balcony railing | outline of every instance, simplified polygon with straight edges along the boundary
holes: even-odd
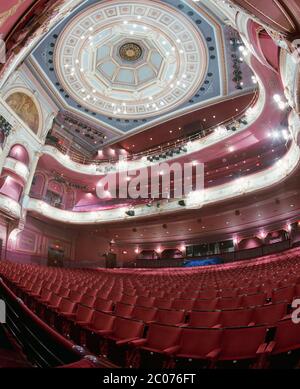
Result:
[[[247,117],[246,113],[249,109],[253,108],[258,101],[260,95],[258,89],[255,92],[251,101],[239,115],[228,120],[219,122],[219,123],[203,131],[200,131],[192,135],[155,147],[142,152],[137,153],[126,156],[126,161],[134,161],[139,160],[144,157],[155,157],[165,153],[180,150],[180,153],[184,154],[188,143],[200,140],[214,133],[215,129],[222,126],[226,127],[228,131],[235,132],[241,124],[247,123]],[[52,139],[48,139],[45,145],[54,146],[63,154],[66,155],[74,162],[84,165],[92,165],[113,164],[118,162],[118,158],[95,159],[84,156],[58,143],[54,143]]]

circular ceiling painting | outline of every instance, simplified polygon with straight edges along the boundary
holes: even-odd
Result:
[[[141,47],[137,44],[133,42],[129,43],[126,43],[121,46],[120,51],[120,55],[121,59],[129,61],[135,61],[139,59],[142,55],[142,51]]]
[[[55,67],[60,82],[69,95],[83,106],[95,112],[111,117],[134,119],[145,118],[168,112],[182,104],[194,95],[202,83],[207,70],[208,58],[206,45],[199,29],[184,15],[178,10],[164,3],[151,0],[139,1],[120,1],[110,0],[98,4],[89,8],[71,21],[59,37],[55,50]]]

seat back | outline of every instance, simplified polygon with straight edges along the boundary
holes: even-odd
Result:
[[[294,324],[292,320],[288,319],[280,322],[277,325],[276,332],[274,340],[275,342],[275,346],[272,353],[275,354],[279,354],[298,349],[300,349],[300,324]]]
[[[81,304],[86,306],[89,307],[93,307],[94,303],[95,303],[96,297],[91,295],[85,294],[84,294],[81,299],[80,302]]]
[[[74,302],[80,302],[82,297],[82,294],[80,292],[72,290],[69,295],[69,299]]]
[[[77,309],[76,316],[76,321],[79,322],[91,322],[94,311],[94,310],[89,307],[84,306],[79,304]]]
[[[154,320],[157,313],[157,309],[156,308],[152,308],[136,306],[133,309],[131,316],[132,318],[146,322]]]
[[[73,313],[73,312],[75,308],[76,303],[75,303],[68,299],[64,298],[62,298],[59,304],[58,309],[60,312],[65,313]]]
[[[218,299],[216,308],[222,310],[233,309],[237,309],[240,307],[241,303],[241,299],[237,297],[235,298],[222,298]]]
[[[97,311],[94,311],[93,319],[92,320],[91,327],[95,330],[110,330],[114,327],[113,326],[115,320],[115,316],[111,315]]]
[[[257,307],[254,311],[253,320],[256,325],[273,325],[282,319],[287,313],[287,304],[285,303],[282,303],[278,304],[273,304],[261,307]]]
[[[218,311],[204,312],[206,311],[193,311],[190,313],[189,322],[189,326],[192,327],[201,327],[208,328],[213,327],[219,324],[220,324],[220,317],[221,313]]]
[[[122,339],[126,339],[141,338],[143,334],[144,328],[144,324],[141,322],[136,320],[128,319],[120,317],[117,317],[115,321],[113,331],[116,338],[121,340]]]
[[[208,300],[197,300],[199,299],[195,300],[193,307],[193,310],[206,311],[212,311],[216,309],[217,300],[216,299]]]
[[[251,309],[239,309],[237,310],[230,310],[224,311],[221,313],[220,320],[222,327],[247,327],[251,322],[253,314],[253,310]]]
[[[208,354],[214,350],[220,348],[221,342],[222,330],[216,329],[192,329],[184,328],[181,335],[180,340],[180,349],[178,354],[186,357],[206,359]]]
[[[267,327],[246,327],[244,328],[230,329],[224,329],[221,345],[221,352],[219,356],[219,360],[232,360],[251,359],[256,358],[258,349],[265,341]]]
[[[179,344],[179,340],[182,329],[180,327],[172,326],[168,326],[157,324],[150,324],[147,337],[147,346],[154,349],[158,350],[162,350],[170,347]]]
[[[172,304],[172,300],[170,299],[160,298],[156,298],[154,304],[155,307],[159,309],[171,309]]]
[[[273,291],[272,296],[272,301],[273,303],[286,302],[291,303],[294,297],[295,293],[295,287],[294,285],[290,287],[281,288]]]
[[[157,314],[155,321],[160,324],[171,325],[175,326],[184,323],[185,319],[185,311],[169,310],[159,310],[158,309]]]
[[[105,312],[111,312],[113,307],[113,302],[110,300],[104,300],[98,297],[94,303],[94,309],[97,310]]]
[[[128,294],[123,294],[121,299],[120,301],[121,303],[126,304],[135,305],[137,300],[137,296],[133,295],[135,296],[127,295]]]
[[[115,307],[115,312],[114,310],[115,315],[122,317],[131,317],[133,309],[133,306],[131,305],[125,304],[118,302]]]
[[[194,301],[196,300],[190,299],[186,299],[188,300],[182,299],[175,299],[172,304],[172,309],[178,310],[182,310],[189,311],[193,309]]]
[[[52,294],[49,301],[49,305],[54,306],[58,306],[62,298],[63,297],[56,295],[58,294],[53,293]]]
[[[153,307],[155,300],[155,299],[156,298],[152,297],[139,296],[136,301],[135,305],[137,306],[146,307]]]
[[[254,307],[264,305],[266,301],[267,296],[266,293],[257,293],[259,294],[246,295],[242,297],[242,306],[246,308],[247,307]]]

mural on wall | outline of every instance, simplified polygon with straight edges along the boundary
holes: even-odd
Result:
[[[29,127],[34,133],[37,133],[39,128],[39,116],[37,108],[31,97],[25,94],[20,92],[16,92],[9,96],[6,101],[7,103],[12,109]]]

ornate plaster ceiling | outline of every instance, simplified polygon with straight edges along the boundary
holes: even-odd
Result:
[[[167,121],[244,93],[253,89],[252,74],[245,63],[241,64],[243,76],[243,87],[239,87],[232,81],[233,67],[230,39],[237,34],[232,28],[228,27],[206,8],[189,0],[87,0],[83,2],[50,31],[25,61],[26,66],[42,87],[51,95],[61,111],[91,122],[105,135],[105,144],[115,142],[163,123]],[[89,152],[96,152],[98,145],[89,148]]]
[[[101,114],[121,118],[135,118],[156,116],[158,111],[162,114],[171,110],[180,105],[194,95],[202,83],[207,69],[208,59],[207,48],[200,30],[187,18],[168,4],[147,0],[142,2],[137,0],[126,3],[115,0],[96,4],[74,18],[60,36],[56,47],[54,59],[56,72],[63,87],[76,101]]]

